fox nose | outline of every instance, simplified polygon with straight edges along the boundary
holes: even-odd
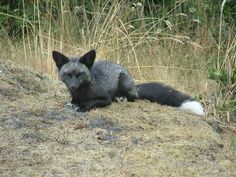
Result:
[[[70,87],[72,91],[76,90],[76,87],[74,86],[72,86]]]

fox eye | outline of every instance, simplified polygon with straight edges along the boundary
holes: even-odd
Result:
[[[82,76],[86,73],[82,72],[79,72],[81,73],[77,73],[76,76],[77,78],[81,76],[82,74]]]
[[[68,73],[66,74],[70,77],[72,77],[72,73]]]
[[[76,75],[77,79],[79,76],[82,76],[80,75],[84,73],[77,73]]]

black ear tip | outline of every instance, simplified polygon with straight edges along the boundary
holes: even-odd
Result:
[[[55,59],[58,54],[58,52],[56,51],[52,51],[52,57]]]
[[[52,55],[54,56],[60,53],[56,51],[52,51]]]
[[[96,56],[96,50],[94,49],[89,52],[89,53],[95,56]]]
[[[63,54],[57,51],[52,51],[52,56],[54,60],[58,60],[60,58],[65,58],[67,57]]]

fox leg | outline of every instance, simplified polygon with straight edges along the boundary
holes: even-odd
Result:
[[[127,100],[132,102],[136,99],[138,98],[138,94],[136,88],[136,87],[132,78],[129,74],[125,73],[120,73],[119,78],[118,93],[119,91],[118,95],[127,97]]]
[[[103,107],[107,106],[111,104],[111,100],[109,98],[101,97],[103,98],[98,98],[86,101],[80,104],[80,110],[81,112],[85,112],[91,110],[92,108],[99,107]]]

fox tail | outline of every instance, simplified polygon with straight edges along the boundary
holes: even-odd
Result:
[[[138,99],[144,99],[163,105],[171,106],[179,108],[181,110],[190,112],[194,113],[198,115],[204,115],[204,111],[203,107],[200,102],[194,100],[191,96],[184,94],[177,90],[169,86],[166,86],[160,83],[156,82],[153,82],[149,83],[137,84],[136,86],[138,94]]]

